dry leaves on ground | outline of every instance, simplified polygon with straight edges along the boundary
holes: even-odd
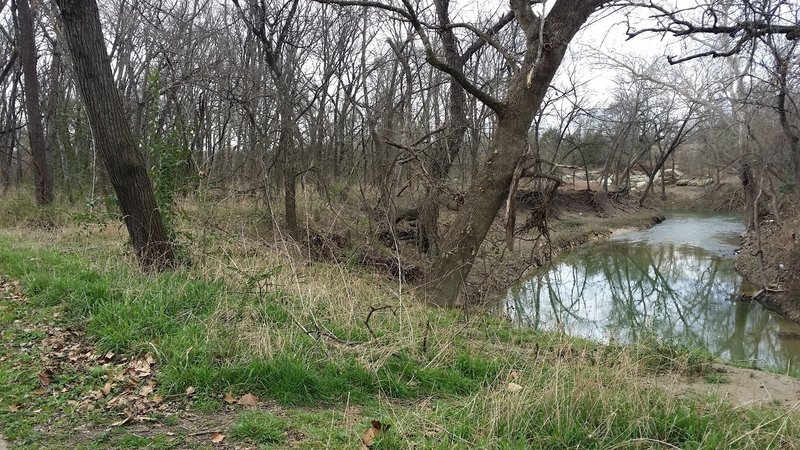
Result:
[[[362,443],[358,450],[369,450],[373,447],[375,439],[383,432],[387,431],[390,427],[390,425],[381,423],[380,421],[374,420],[371,422],[372,426],[364,432],[361,438]]]
[[[259,398],[254,395],[248,393],[244,395],[236,402],[240,405],[245,406],[249,406],[253,407],[258,405]]]

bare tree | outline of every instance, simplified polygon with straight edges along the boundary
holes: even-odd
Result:
[[[27,0],[16,0],[17,22],[20,61],[23,73],[25,101],[27,116],[27,128],[35,172],[36,200],[39,205],[46,205],[52,202],[54,197],[53,188],[53,180],[50,168],[47,144],[45,138],[40,104],[39,83],[37,71],[37,55],[33,13]]]

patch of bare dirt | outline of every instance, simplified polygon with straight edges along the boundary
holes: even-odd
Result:
[[[622,215],[640,208],[634,199],[626,197],[615,196],[602,191],[595,191],[564,189],[558,189],[549,205],[549,216],[558,218],[563,215],[577,214],[582,215],[587,214],[602,218]],[[519,190],[516,197],[518,207],[521,211],[534,210],[541,207],[544,200],[544,195],[541,191]]]
[[[667,185],[666,190],[666,199],[660,199],[660,191],[652,193],[647,199],[646,204],[658,208],[690,210],[697,210],[726,212],[743,210],[744,200],[741,185],[736,178],[728,178],[719,183],[706,186],[689,186]]]
[[[715,395],[730,402],[736,406],[778,406],[790,409],[800,409],[800,379],[789,376],[749,369],[724,366],[715,366],[719,376],[719,382],[710,383],[704,378],[687,378],[676,375],[659,377],[655,383],[678,395],[696,394],[703,395],[710,394]]]

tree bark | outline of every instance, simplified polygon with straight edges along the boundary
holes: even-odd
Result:
[[[77,85],[82,97],[98,152],[106,167],[109,178],[115,190],[127,229],[140,262],[144,268],[160,270],[173,266],[175,262],[174,253],[161,217],[142,155],[127,123],[120,94],[114,83],[109,57],[106,51],[96,0],[57,0],[64,32],[72,58]]]
[[[28,120],[27,129],[35,173],[35,195],[37,204],[46,205],[52,202],[54,197],[52,176],[48,161],[48,151],[44,134],[40,104],[39,83],[37,71],[37,53],[35,40],[33,15],[28,0],[16,0],[20,51],[19,52],[23,75],[26,111]]]
[[[787,99],[791,93],[789,83],[790,75],[789,71],[792,52],[790,52],[786,55],[782,55],[773,42],[771,48],[773,55],[777,79],[778,94],[777,97],[777,110],[782,131],[788,142],[789,146],[790,157],[788,161],[792,171],[792,183],[795,193],[800,193],[800,130],[791,118],[788,104],[793,105],[791,99]],[[792,51],[796,48],[792,45]]]
[[[445,139],[434,147],[430,160],[429,175],[429,187],[419,209],[418,228],[418,248],[421,253],[427,252],[432,256],[436,256],[437,250],[440,194],[453,162],[460,152],[464,136],[468,128],[468,121],[466,109],[466,93],[464,89],[452,76],[449,83],[449,100],[447,121],[444,127]],[[435,0],[438,21],[440,27],[438,31],[441,38],[445,59],[448,65],[462,69],[465,61],[459,50],[458,41],[450,25],[449,10],[450,0]]]
[[[569,42],[602,1],[558,0],[542,23],[532,10],[528,1],[512,0],[511,4],[518,22],[526,35],[526,53],[521,69],[511,78],[505,101],[497,107],[498,124],[493,136],[487,160],[469,189],[465,202],[444,238],[439,256],[435,259],[426,286],[429,301],[439,306],[450,307],[455,305],[466,281],[483,240],[508,194],[514,171],[527,145],[528,132],[551,81],[565,55]]]

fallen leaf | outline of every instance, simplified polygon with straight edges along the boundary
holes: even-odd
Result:
[[[518,392],[523,389],[523,386],[513,382],[509,382],[508,386],[506,388],[507,391],[513,393]]]
[[[187,396],[192,396],[196,391],[196,389],[192,386],[189,387],[185,390]]]
[[[210,439],[212,443],[218,443],[222,442],[225,438],[226,437],[223,433],[216,432],[212,434]]]
[[[519,372],[512,370],[509,374],[508,379],[511,381],[513,381],[519,378]]]
[[[139,390],[139,395],[143,397],[146,397],[153,393],[154,390],[152,385],[147,385],[143,387],[142,387],[140,391]]]
[[[104,355],[104,358],[109,360],[113,358],[115,354],[114,352],[110,351]]]
[[[105,384],[102,389],[103,396],[107,396],[110,392],[112,388],[112,387],[111,383],[105,383]]]
[[[237,400],[233,395],[231,392],[229,392],[225,394],[225,396],[224,401],[229,404],[235,403],[238,401]]]
[[[37,374],[37,378],[39,382],[42,387],[46,387],[49,385],[51,381],[50,377],[53,373],[48,369],[47,369]]]
[[[371,421],[372,426],[367,430],[363,434],[361,438],[362,444],[359,448],[359,450],[367,450],[371,449],[377,436],[379,436],[381,432],[387,431],[390,427],[390,425],[384,424],[376,420]]]
[[[247,406],[257,406],[259,399],[254,395],[249,393],[244,395],[236,402],[240,405]]]
[[[8,410],[11,412],[17,412],[21,409],[21,405],[17,404],[11,404],[13,405],[9,405]]]

